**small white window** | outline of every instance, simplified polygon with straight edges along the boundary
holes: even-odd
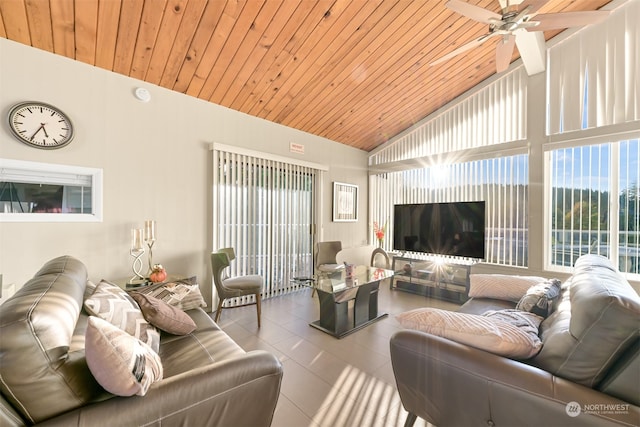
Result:
[[[90,168],[4,159],[0,159],[0,222],[102,222],[102,169]]]

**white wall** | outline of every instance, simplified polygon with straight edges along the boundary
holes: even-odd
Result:
[[[330,169],[324,175],[322,217],[324,225],[320,237],[327,240],[340,239],[345,247],[364,244],[367,238],[367,153],[329,140],[259,119],[155,86],[0,38],[0,157],[4,158],[99,168],[104,169],[104,221],[100,223],[0,223],[0,269],[5,284],[14,283],[18,288],[35,273],[44,262],[56,256],[67,254],[80,258],[88,267],[91,280],[112,279],[131,276],[131,260],[128,252],[131,228],[141,227],[146,219],[157,220],[157,241],[154,247],[154,262],[162,263],[170,273],[197,274],[206,298],[211,298],[209,254],[212,249],[211,200],[212,164],[209,146],[214,141],[327,165]],[[25,100],[38,100],[55,105],[71,116],[77,134],[70,145],[59,150],[48,151],[31,148],[19,142],[10,134],[6,118],[11,106]],[[331,194],[333,180],[360,185],[359,219],[357,223],[331,223]],[[152,101],[143,104],[133,96],[134,89],[141,86],[151,91]],[[305,145],[304,155],[288,152],[290,141]]]

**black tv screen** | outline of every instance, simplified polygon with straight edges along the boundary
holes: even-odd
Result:
[[[395,205],[393,222],[394,250],[479,259],[485,259],[485,201],[476,201],[474,202],[460,202],[438,203],[410,204]]]

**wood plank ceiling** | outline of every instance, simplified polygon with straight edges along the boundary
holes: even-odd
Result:
[[[0,36],[27,45],[128,76],[361,149],[370,151],[485,79],[495,73],[495,48],[498,36],[478,47],[438,66],[429,66],[430,62],[461,45],[487,32],[487,27],[447,10],[443,0],[0,0]],[[544,13],[599,9],[608,0],[550,0],[539,12]],[[468,2],[500,13],[498,0],[468,0]],[[547,32],[545,38],[552,38],[558,32]],[[517,48],[513,60],[518,58]]]

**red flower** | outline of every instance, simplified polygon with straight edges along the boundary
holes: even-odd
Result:
[[[374,233],[378,241],[381,243],[385,236],[386,228],[386,222],[381,228],[379,225],[375,220],[373,224],[374,232]]]

